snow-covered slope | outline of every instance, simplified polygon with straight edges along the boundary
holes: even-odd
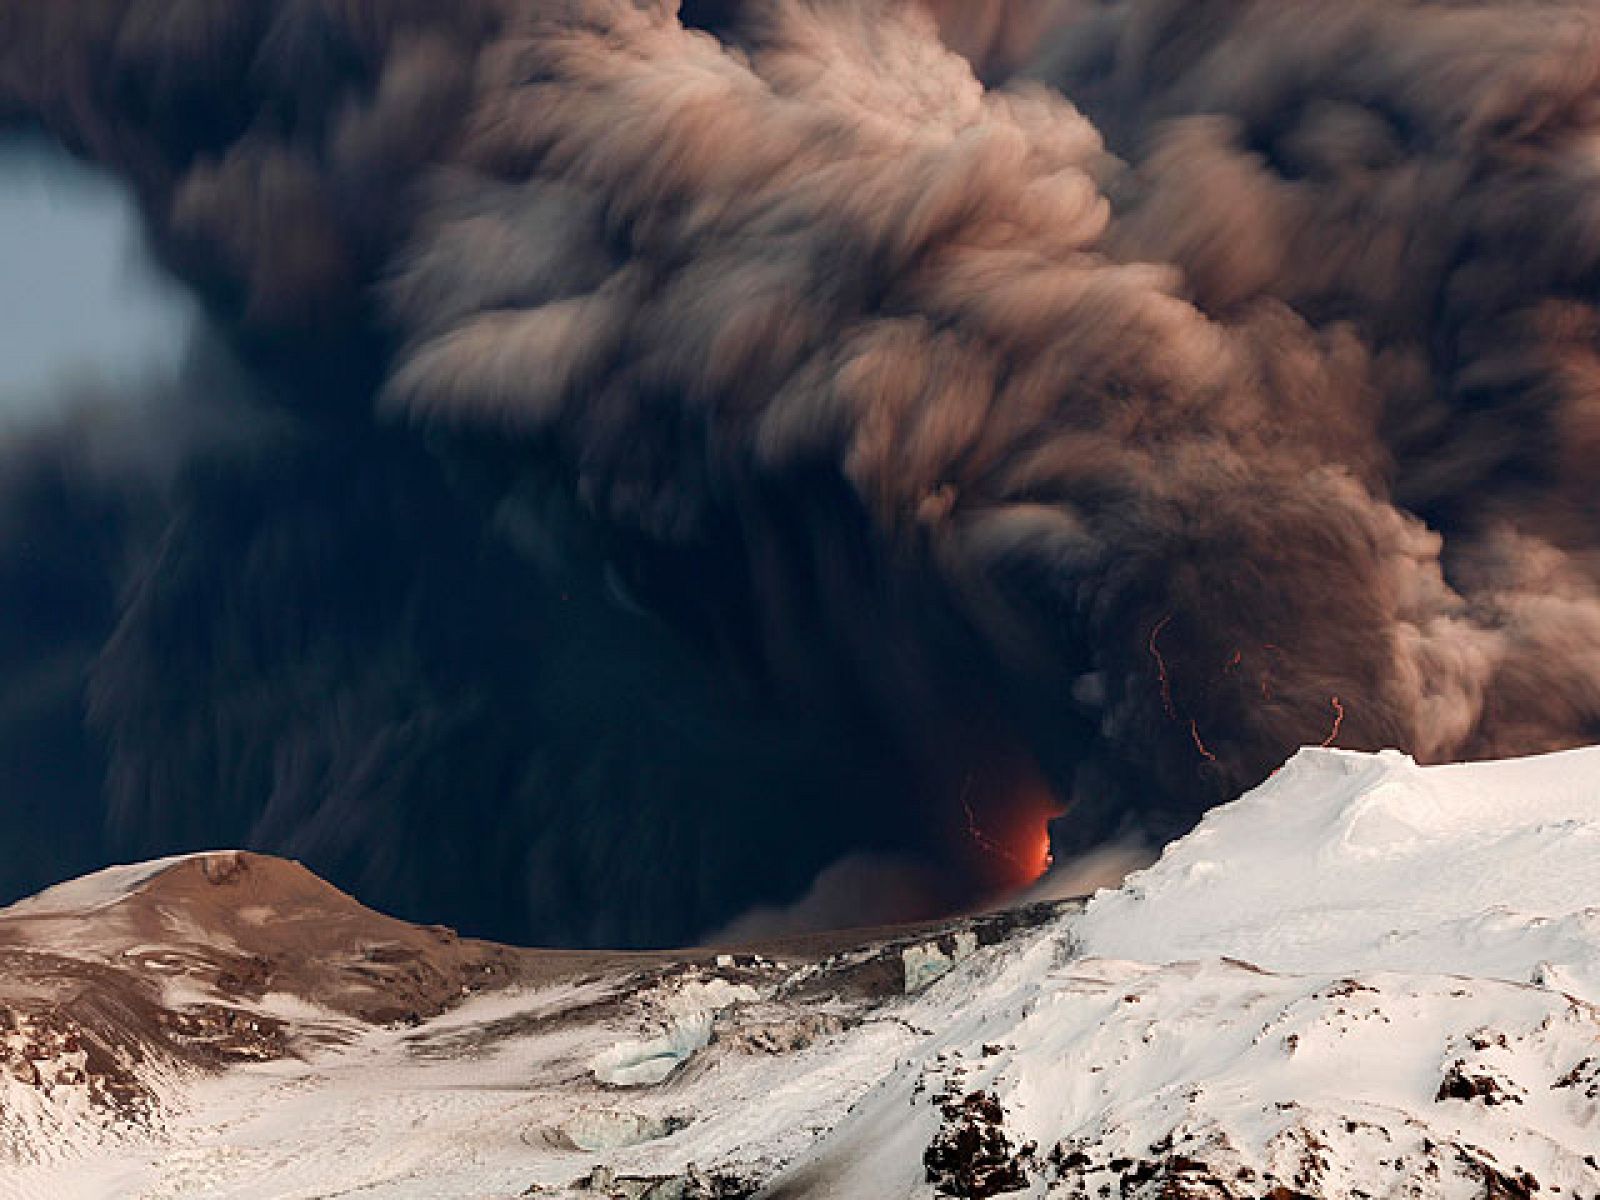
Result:
[[[876,1147],[876,1124],[925,1093],[991,1094],[1012,1147],[1038,1146],[1025,1168],[1032,1195],[1405,1197],[1600,1196],[1600,750],[1511,762],[1422,769],[1403,755],[1304,750],[1261,789],[1211,815],[1158,861],[1021,951],[980,967],[944,1011],[912,1018],[949,1031],[792,1173],[807,1195],[914,1195],[922,1165]],[[953,1108],[946,1127],[986,1125]]]
[[[1156,868],[1097,900],[1077,927],[1087,953],[1153,962],[1231,955],[1274,970],[1364,969],[1490,976],[1510,981],[1548,983],[1600,1003],[1600,747],[1519,760],[1424,768],[1395,751],[1366,755],[1336,750],[1303,750],[1261,788],[1208,816],[1194,832],[1169,848]]]
[[[316,991],[332,977],[284,968],[306,995],[208,998],[282,1023],[280,1052],[203,1067],[169,1055],[149,1106],[121,1117],[21,1076],[0,1088],[0,1110],[32,1114],[0,1152],[0,1197],[639,1197],[901,1198],[940,1194],[1167,1198],[1600,1197],[1600,749],[1494,764],[1421,769],[1403,756],[1304,750],[1262,788],[1211,815],[1153,866],[1089,903],[870,938],[853,951],[819,944],[666,956],[500,956],[501,978],[448,1012],[397,1023],[323,1006]],[[0,915],[0,948],[68,918],[72,893]],[[153,877],[129,871],[113,887],[85,887],[82,929],[106,921]],[[181,1016],[186,992],[167,978],[163,1001]],[[431,943],[390,934],[392,944],[420,955]],[[0,987],[0,1032],[16,1000]]]

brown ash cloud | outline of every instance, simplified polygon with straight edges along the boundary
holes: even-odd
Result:
[[[888,855],[927,882],[894,889],[904,912],[970,903],[1012,882],[1031,830],[1054,808],[1057,850],[1171,836],[1306,743],[1402,747],[1428,760],[1533,752],[1600,734],[1600,382],[1596,279],[1600,28],[1584,3],[1029,3],[962,6],[847,0],[676,6],[623,0],[466,4],[103,0],[0,11],[0,107],[127,177],[169,266],[195,286],[279,423],[244,445],[198,450],[163,502],[160,533],[95,603],[88,736],[104,755],[111,844],[146,850],[227,841],[295,852],[376,902],[510,936],[644,942],[686,938],[754,906],[791,902],[831,863]]]

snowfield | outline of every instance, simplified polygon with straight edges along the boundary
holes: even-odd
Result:
[[[1030,1194],[1260,1197],[1264,1195],[1458,1197],[1541,1195],[1600,1196],[1600,749],[1490,764],[1420,768],[1406,756],[1306,749],[1256,792],[1213,813],[1154,864],[1026,946],[975,971],[970,996],[941,992],[948,1010],[912,1018],[948,1032],[929,1047],[915,1078],[953,1095],[986,1089],[999,1103],[1013,1145],[1037,1144],[1040,1163]],[[916,1195],[918,1163],[874,1152],[866,1114],[840,1126],[795,1174],[826,1196]],[[886,1086],[883,1113],[905,1104],[903,1084]]]
[[[180,1014],[209,1005],[283,1026],[282,1050],[205,1065],[136,1053],[131,1070],[151,1073],[146,1104],[123,1113],[75,1081],[95,1069],[67,1028],[53,1043],[27,1030],[74,1017],[66,989],[41,1009],[42,982],[11,974],[0,995],[0,1198],[504,1197],[834,1197],[873,1200],[936,1196],[1303,1198],[1600,1197],[1600,748],[1498,763],[1421,768],[1403,755],[1304,750],[1258,790],[1219,810],[1117,890],[1015,919],[977,918],[939,930],[880,935],[849,951],[523,958],[447,1012],[395,1022],[328,1001],[324,974],[300,990],[228,991],[225,972],[162,979],[160,993]],[[63,889],[0,913],[0,946],[18,955],[68,952],[43,943],[76,909],[91,930],[159,885],[170,862]],[[165,926],[194,955],[196,915],[187,909]],[[61,940],[89,958],[112,953],[81,930]],[[397,962],[362,931],[365,962]],[[250,904],[272,910],[269,885]]]

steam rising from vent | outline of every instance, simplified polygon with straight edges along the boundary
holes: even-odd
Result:
[[[233,840],[297,853],[375,901],[509,936],[635,942],[681,939],[846,875],[878,919],[976,903],[1034,872],[1050,818],[1058,854],[1170,837],[1305,744],[1398,745],[1428,760],[1549,750],[1600,736],[1600,276],[1600,31],[1586,3],[1160,3],[933,5],[866,0],[676,5],[615,0],[439,5],[390,0],[200,0],[181,6],[123,3],[15,6],[0,15],[0,110],[35,122],[129,178],[171,265],[198,288],[282,421],[245,448],[197,450],[157,538],[130,546],[126,594],[89,684],[93,727],[106,742],[113,844],[152,849]],[[878,889],[859,886],[873,861],[893,862]],[[837,912],[813,891],[795,912]]]

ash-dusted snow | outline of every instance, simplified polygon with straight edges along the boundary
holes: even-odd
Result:
[[[659,1084],[710,1042],[717,1014],[739,1003],[759,1001],[760,993],[746,985],[732,985],[717,977],[706,981],[690,980],[664,1003],[668,1027],[660,1035],[640,1041],[625,1041],[614,1044],[596,1057],[591,1071],[599,1082],[623,1087]]]
[[[493,991],[414,1027],[345,1021],[341,1038],[302,1039],[290,1057],[162,1082],[158,1115],[112,1139],[93,1133],[93,1121],[41,1122],[35,1109],[57,1093],[15,1079],[4,1083],[0,1107],[28,1091],[38,1142],[17,1144],[0,1183],[5,1200],[115,1196],[236,1198],[325,1197],[752,1195],[888,1200],[945,1194],[1162,1198],[1600,1198],[1600,748],[1494,764],[1421,768],[1402,755],[1304,750],[1262,787],[1219,811],[1119,889],[999,938],[967,934],[932,981],[910,966],[933,961],[926,936],[805,962],[736,954],[572,965],[568,977]],[[961,1146],[982,1145],[981,1161],[960,1161]]]

